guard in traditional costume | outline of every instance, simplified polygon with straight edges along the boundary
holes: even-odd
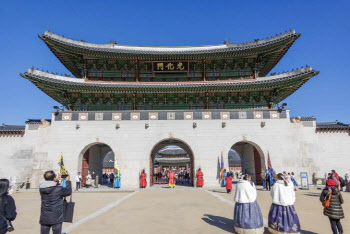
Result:
[[[272,203],[269,214],[268,221],[268,226],[270,233],[300,233],[300,223],[294,205],[296,199],[295,194],[293,183],[289,183],[282,173],[277,174],[277,180],[271,189]]]
[[[204,175],[202,171],[201,172],[201,168],[199,168],[196,174],[197,182],[197,187],[203,187],[204,183],[203,175],[204,177]]]
[[[225,187],[226,185],[226,180],[227,174],[226,169],[224,169],[223,173],[222,177],[223,176],[221,184],[222,187]]]
[[[169,187],[171,188],[175,188],[176,181],[175,176],[175,174],[172,169],[171,170],[168,175],[169,183]]]
[[[144,168],[140,175],[140,187],[142,188],[146,188],[147,184],[147,178],[146,180],[147,176],[147,173],[145,173],[145,169]]]
[[[226,178],[225,176],[226,187],[227,193],[231,193],[232,187],[232,178],[230,173],[227,173]]]
[[[121,174],[120,170],[117,170],[117,173],[115,175],[114,187],[116,188],[120,188],[121,186]]]
[[[237,184],[235,198],[235,202],[236,202],[234,210],[234,227],[236,232],[240,234],[247,233],[253,233],[260,234],[264,233],[263,221],[263,217],[259,206],[256,200],[257,198],[257,192],[254,184],[251,180],[251,175],[245,175],[244,178],[239,180]]]

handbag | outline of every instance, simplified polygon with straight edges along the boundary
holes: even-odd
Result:
[[[70,202],[67,202],[65,197],[64,199],[63,204],[64,208],[63,206],[64,212],[64,222],[67,222],[71,223],[73,222],[74,210],[75,202],[72,202],[72,194],[70,197]]]
[[[2,218],[6,221],[7,225],[7,231],[10,232],[14,231],[14,228],[11,222],[5,218],[2,214],[0,214]]]
[[[329,192],[329,194],[328,199],[322,202],[323,207],[327,208],[328,207],[330,206],[331,196],[332,196],[332,192]]]

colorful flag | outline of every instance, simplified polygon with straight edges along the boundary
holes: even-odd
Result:
[[[66,170],[64,165],[62,153],[59,155],[59,163],[58,163],[60,167],[60,174],[62,175],[66,175],[68,174]]]
[[[117,173],[117,178],[119,175],[120,169],[118,163],[116,159],[115,158],[114,167]]]
[[[221,164],[220,171],[221,179],[223,179],[224,167],[224,163],[223,152],[221,152]]]

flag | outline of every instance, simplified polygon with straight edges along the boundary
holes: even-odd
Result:
[[[223,179],[224,167],[224,163],[223,152],[221,152],[221,164],[220,171],[221,179]]]
[[[117,178],[119,175],[120,169],[118,163],[116,159],[115,158],[114,167],[116,169],[117,173]]]
[[[268,168],[268,172],[272,174],[273,173],[273,169],[271,163],[269,152],[268,151],[267,160]]]
[[[60,174],[62,175],[66,175],[68,174],[66,170],[64,165],[62,153],[59,155],[59,163],[58,163],[60,167]]]

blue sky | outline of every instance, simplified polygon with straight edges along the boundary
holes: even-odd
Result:
[[[312,79],[286,100],[292,116],[315,116],[318,122],[339,120],[346,123],[350,123],[350,110],[349,106],[350,92],[349,60],[350,28],[350,6],[349,1],[240,1],[133,1],[65,1],[10,1],[4,0],[0,8],[0,67],[1,90],[0,95],[0,123],[13,124],[23,124],[27,118],[50,118],[52,109],[57,103],[38,89],[33,84],[19,76],[19,72],[24,72],[32,66],[62,74],[68,72],[65,68],[37,36],[47,30],[74,39],[97,43],[107,43],[114,39],[120,44],[163,46],[221,44],[226,38],[233,42],[243,42],[252,41],[256,38],[266,38],[293,28],[302,35],[273,70],[275,72],[289,71],[307,64],[322,72]]]

